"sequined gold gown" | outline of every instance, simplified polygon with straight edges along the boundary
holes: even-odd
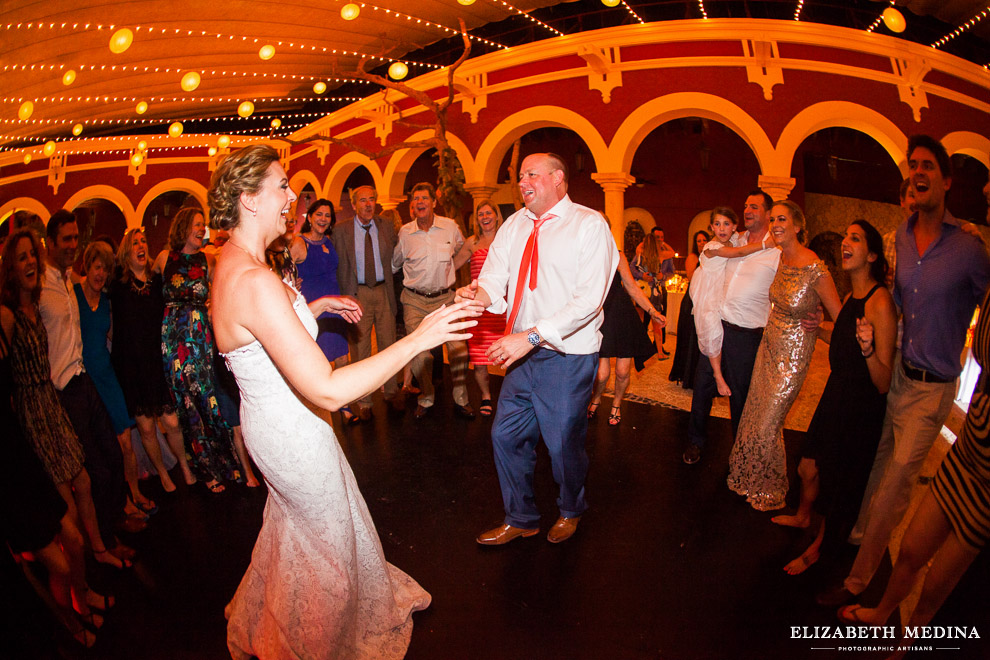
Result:
[[[729,462],[730,470],[727,482],[730,489],[747,498],[747,502],[757,510],[765,511],[783,508],[788,487],[782,430],[784,419],[803,384],[818,334],[805,332],[800,325],[801,319],[815,311],[819,303],[819,297],[813,287],[819,278],[829,273],[821,260],[816,261],[800,268],[781,263],[769,292],[772,309],[755,361],[750,388]]]

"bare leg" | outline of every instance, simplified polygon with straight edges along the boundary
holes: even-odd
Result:
[[[630,375],[632,363],[632,358],[616,358],[615,377],[614,393],[613,402],[608,421],[611,426],[615,426],[619,424],[621,420],[621,414],[620,407],[626,391],[630,382]]]
[[[189,485],[196,483],[196,478],[190,469],[186,454],[182,433],[176,413],[164,413],[160,418],[164,428],[167,442],[172,452],[175,456],[181,468],[186,484]]]
[[[721,353],[709,357],[709,358],[713,371],[719,395],[724,396],[731,396],[731,390],[725,380],[721,368]]]
[[[249,487],[258,487],[260,483],[257,478],[252,469],[249,456],[245,446],[243,437],[240,426],[233,427],[234,444],[237,455],[245,474],[246,484]]]
[[[70,482],[66,482],[57,486],[64,499],[68,495],[69,499],[74,500],[74,508],[89,539],[90,548],[98,562],[106,563],[120,569],[123,565],[122,561],[109,552],[100,534],[96,515],[95,506],[92,499],[90,478],[86,470],[82,469]]]
[[[153,501],[149,499],[140,492],[138,475],[137,460],[131,442],[131,432],[128,428],[117,436],[118,442],[122,452],[125,478],[130,492],[130,501],[140,509],[137,513],[144,513],[145,509],[150,510],[155,506]]]
[[[136,414],[135,419],[144,449],[159,476],[163,489],[167,492],[174,492],[176,488],[169,475],[164,463],[157,437],[155,422],[154,418]]]
[[[482,399],[491,399],[491,394],[488,370],[486,365],[474,365],[474,376],[479,389],[480,390]]]
[[[819,474],[815,460],[808,458],[802,458],[799,464],[798,473],[801,479],[801,496],[798,511],[793,515],[782,515],[771,518],[772,522],[779,525],[803,528],[809,528],[812,516],[812,507],[819,494]]]
[[[611,363],[609,358],[600,358],[598,369],[593,387],[592,397],[588,409],[589,416],[596,412],[610,376],[611,370]]]

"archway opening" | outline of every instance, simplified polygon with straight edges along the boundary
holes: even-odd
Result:
[[[350,196],[351,191],[361,186],[375,186],[375,181],[370,171],[365,166],[357,166],[346,179],[339,203],[336,202],[338,211],[337,218],[338,222],[344,219],[352,219],[355,215],[355,211],[351,202]]]
[[[111,243],[115,250],[121,239],[126,228],[126,220],[122,211],[114,204],[108,200],[100,198],[93,198],[83,202],[71,210],[76,218],[79,231],[79,246],[76,261],[72,268],[79,274],[84,274],[82,267],[82,255],[86,247],[95,239],[101,239]]]
[[[179,190],[173,190],[159,194],[150,202],[143,215],[142,221],[149,248],[149,253],[153,259],[162,249],[168,248],[168,235],[172,219],[179,210],[185,206],[195,207],[202,210],[202,206],[195,196],[185,191]],[[118,241],[124,232],[122,231],[117,237]]]
[[[662,124],[649,133],[637,147],[630,173],[637,180],[625,191],[625,207],[641,207],[651,212],[658,226],[664,230],[665,240],[680,256],[675,262],[678,269],[682,268],[689,249],[693,219],[699,214],[717,206],[727,206],[740,210],[748,193],[757,187],[760,171],[758,160],[747,143],[729,127],[713,120],[696,117],[683,117]],[[648,231],[653,227],[643,227]]]
[[[983,190],[988,181],[988,168],[978,160],[968,155],[958,153],[951,156],[953,171],[952,183],[946,199],[946,205],[951,214],[957,218],[983,225],[988,225],[987,218],[988,205]]]

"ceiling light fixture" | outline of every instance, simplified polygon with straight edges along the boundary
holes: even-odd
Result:
[[[133,32],[127,28],[121,28],[114,33],[111,38],[109,44],[109,49],[115,54],[120,54],[129,49],[133,41]]]

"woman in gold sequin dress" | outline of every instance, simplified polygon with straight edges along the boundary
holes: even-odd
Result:
[[[836,318],[842,306],[833,281],[826,267],[816,254],[803,245],[806,239],[804,213],[791,200],[775,203],[772,210],[770,230],[782,253],[777,273],[769,292],[772,309],[759,349],[753,371],[751,385],[729,460],[730,470],[727,482],[730,489],[745,497],[754,509],[765,511],[783,508],[788,486],[782,428],[785,417],[803,384],[816,342],[817,332],[806,332],[801,324],[802,319],[814,314],[820,302],[832,318]]]

